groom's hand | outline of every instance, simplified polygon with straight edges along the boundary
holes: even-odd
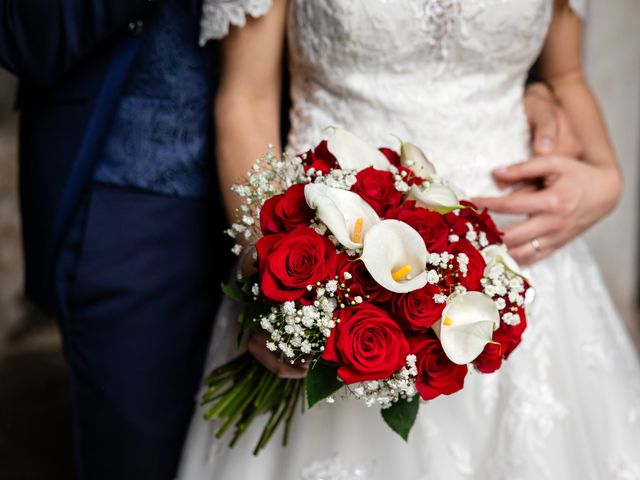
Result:
[[[525,92],[524,103],[525,111],[531,131],[531,143],[533,156],[539,155],[558,154],[576,158],[582,156],[582,146],[573,131],[567,114],[559,104],[548,86],[543,83],[539,82],[528,86]]]
[[[281,378],[303,378],[307,375],[308,369],[308,364],[291,364],[286,360],[277,352],[273,352],[267,349],[266,343],[269,339],[265,334],[257,332],[251,332],[249,338],[247,347],[250,354],[267,369],[276,375]]]

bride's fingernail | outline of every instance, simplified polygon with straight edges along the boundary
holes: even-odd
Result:
[[[507,172],[508,167],[506,166],[500,166],[496,168],[493,171],[494,174],[502,174]]]

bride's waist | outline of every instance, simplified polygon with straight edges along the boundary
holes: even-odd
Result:
[[[293,124],[289,135],[288,150],[297,153],[305,151],[319,143],[325,135],[327,126],[337,126],[349,130],[372,145],[399,148],[398,138],[418,145],[435,165],[439,174],[457,186],[468,196],[500,194],[491,172],[497,168],[523,161],[530,156],[528,127],[526,120],[520,121],[512,120],[511,124],[487,125],[480,128],[470,125],[435,124],[428,120],[397,118],[375,118],[364,116],[355,119],[348,119],[319,115],[308,121],[300,122],[300,117],[292,115]]]

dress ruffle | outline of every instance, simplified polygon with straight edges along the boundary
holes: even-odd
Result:
[[[266,14],[271,6],[273,0],[204,0],[201,22],[200,45],[204,45],[210,40],[216,40],[224,38],[229,32],[230,25],[241,27],[245,26],[247,14],[255,18]]]

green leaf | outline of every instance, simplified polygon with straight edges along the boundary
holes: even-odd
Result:
[[[444,215],[453,211],[458,210],[471,209],[472,207],[467,206],[459,204],[460,205],[450,206],[443,206],[433,207],[432,209],[441,214],[442,215]]]
[[[415,422],[419,407],[419,396],[415,395],[411,400],[401,399],[388,408],[381,410],[382,417],[392,430],[397,433],[406,441]]]
[[[240,283],[237,283],[221,283],[221,287],[223,292],[229,297],[235,300],[242,302],[248,301],[250,297],[245,293],[243,289],[244,285]]]
[[[338,377],[338,365],[334,363],[326,361],[320,358],[310,368],[305,381],[305,387],[308,403],[310,408],[318,402],[328,397],[341,388],[344,384]]]
[[[260,301],[246,303],[243,309],[239,314],[238,319],[241,325],[241,328],[238,334],[237,341],[240,344],[244,334],[253,328],[261,325],[257,321],[260,317],[268,315],[271,311],[271,305]]]
[[[242,289],[246,296],[249,297],[254,298],[255,296],[252,291],[254,285],[258,283],[259,285],[259,275],[256,273],[257,274],[253,275],[247,279],[246,279],[242,285]]]

